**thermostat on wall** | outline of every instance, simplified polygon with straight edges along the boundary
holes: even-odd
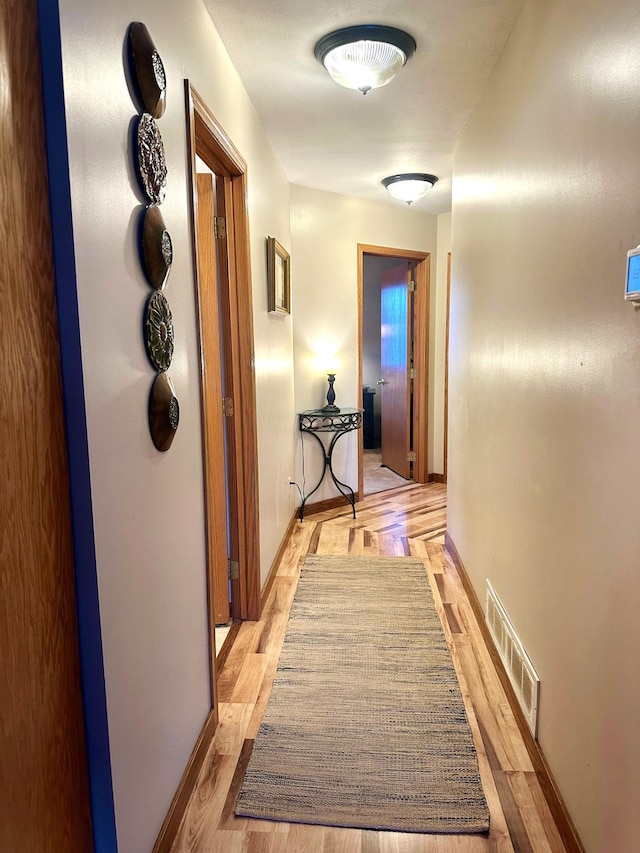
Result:
[[[640,304],[640,245],[627,253],[627,271],[626,276],[625,299],[636,303],[636,306]]]

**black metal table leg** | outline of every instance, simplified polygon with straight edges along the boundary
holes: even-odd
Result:
[[[356,518],[355,505],[355,492],[348,484],[344,483],[337,477],[333,468],[333,452],[336,444],[340,437],[352,431],[360,429],[362,422],[362,409],[341,409],[336,412],[328,412],[324,410],[309,410],[298,414],[300,431],[314,436],[320,445],[323,455],[324,463],[319,480],[308,494],[303,495],[299,512],[299,521],[303,520],[305,506],[309,498],[318,490],[324,479],[328,470],[334,484],[340,493],[351,506],[354,520]],[[332,436],[327,449],[318,434],[323,432],[331,433]]]

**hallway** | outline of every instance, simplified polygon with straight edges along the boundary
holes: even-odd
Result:
[[[176,853],[211,853],[332,851],[348,853],[399,853],[509,851],[528,853],[558,852],[573,848],[564,844],[547,804],[539,776],[521,736],[458,572],[443,548],[446,519],[446,487],[439,484],[424,486],[412,484],[367,498],[357,505],[357,519],[353,520],[349,510],[312,515],[294,529],[259,623],[243,623],[219,676],[220,723],[172,851]],[[234,817],[234,806],[271,687],[302,562],[308,553],[398,556],[409,554],[424,561],[459,679],[479,758],[481,776],[491,815],[490,836],[430,836],[278,823]]]

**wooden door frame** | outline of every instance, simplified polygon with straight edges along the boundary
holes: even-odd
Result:
[[[449,349],[450,327],[450,306],[451,284],[451,252],[447,252],[447,259],[446,307],[445,334],[444,398],[444,408],[443,427],[444,431],[443,440],[443,470],[444,482],[447,483],[448,471],[448,398],[449,376]]]
[[[428,414],[429,392],[429,321],[430,299],[430,263],[431,253],[363,244],[358,244],[358,349],[357,358],[358,388],[362,389],[363,308],[364,304],[364,255],[395,258],[415,263],[414,324],[413,350],[416,375],[413,390],[413,430],[415,459],[413,471],[414,482],[421,483],[428,483]],[[363,435],[360,429],[358,443],[358,489],[360,496],[364,495],[363,486]]]
[[[230,557],[239,563],[239,578],[232,581],[231,616],[236,619],[257,620],[260,616],[259,527],[257,469],[257,434],[253,318],[248,212],[246,204],[247,164],[189,80],[184,80],[187,111],[188,174],[191,190],[191,212],[201,381],[203,437],[207,412],[220,414],[222,400],[208,400],[203,379],[205,367],[201,330],[202,320],[200,309],[199,254],[195,216],[197,200],[195,186],[195,168],[196,149],[206,152],[205,161],[222,180],[226,219],[229,277],[228,290],[222,289],[222,316],[225,353],[225,382],[227,393],[234,400],[234,412],[228,432],[228,482]],[[210,622],[212,586],[209,582]],[[207,458],[203,448],[203,464],[206,472]],[[209,521],[207,499],[205,494],[205,512]],[[207,563],[209,575],[209,557],[207,544]],[[215,626],[210,624],[212,637]]]

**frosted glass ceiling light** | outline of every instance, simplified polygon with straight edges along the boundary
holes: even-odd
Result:
[[[386,187],[390,195],[409,204],[426,194],[438,180],[437,176],[421,173],[408,173],[390,176],[382,180],[382,184]]]
[[[325,67],[333,79],[339,84],[348,88],[358,89],[365,95],[371,88],[378,88],[389,83],[416,50],[416,41],[404,31],[392,27],[375,25],[362,25],[342,29],[332,32],[320,40],[315,47],[315,56]]]

